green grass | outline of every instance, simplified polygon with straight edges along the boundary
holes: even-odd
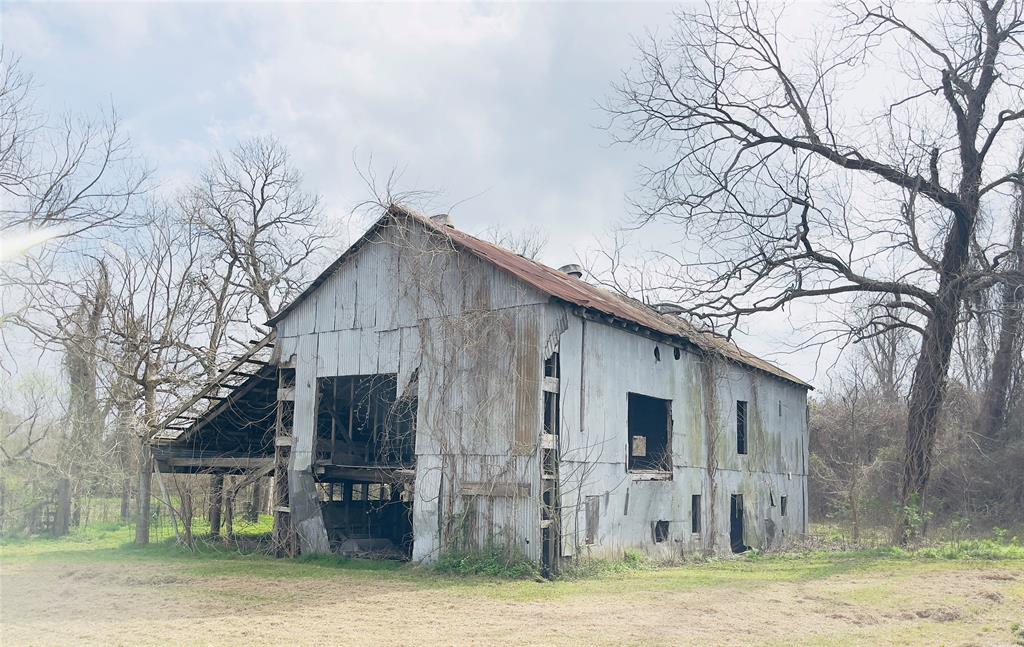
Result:
[[[196,547],[191,551],[175,544],[173,536],[140,548],[133,544],[133,526],[107,523],[82,528],[61,539],[39,538],[0,541],[0,565],[44,561],[86,565],[90,563],[159,563],[196,578],[252,577],[276,580],[316,580],[385,578],[417,587],[466,589],[493,597],[516,600],[548,599],[581,594],[622,596],[640,588],[650,591],[679,591],[711,587],[752,588],[772,583],[812,581],[836,576],[884,571],[895,576],[912,569],[957,569],[968,563],[1020,567],[1024,556],[1024,547],[1017,538],[985,539],[942,543],[911,551],[888,547],[854,551],[811,550],[777,554],[753,553],[738,557],[714,558],[669,566],[657,564],[638,552],[627,552],[622,560],[583,562],[567,567],[560,581],[537,583],[538,568],[522,559],[508,559],[497,549],[472,553],[454,553],[443,556],[435,566],[423,567],[394,561],[350,559],[337,556],[312,556],[283,561],[264,554],[240,551],[234,544],[205,539],[198,523]],[[261,519],[259,524],[239,528],[247,538],[257,539],[269,532],[270,519]]]

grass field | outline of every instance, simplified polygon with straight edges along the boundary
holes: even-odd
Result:
[[[29,540],[0,544],[0,645],[269,645],[412,644],[791,645],[1024,645],[1024,549],[1016,542],[969,542],[909,554],[890,550],[833,553],[813,552],[774,556],[758,555],[664,568],[636,562],[609,567],[585,577],[549,582],[458,576],[398,563],[335,559],[283,560],[209,548],[190,554],[166,542],[140,549],[129,546],[130,528],[110,526],[86,530],[61,540]]]

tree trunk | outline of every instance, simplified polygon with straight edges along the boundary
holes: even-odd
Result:
[[[260,513],[262,508],[263,488],[263,478],[256,480],[252,485],[250,501],[247,508],[245,520],[249,523],[253,524],[258,523]]]
[[[150,538],[151,501],[152,467],[152,455],[148,437],[142,437],[140,441],[139,466],[138,474],[139,480],[137,497],[135,545],[148,545]]]
[[[144,392],[145,419],[146,423],[140,442],[139,465],[139,485],[137,495],[137,515],[135,541],[136,545],[148,545],[150,537],[151,494],[153,463],[150,440],[155,423],[156,411],[156,386],[148,378],[151,368],[147,366],[145,371]]]
[[[944,243],[939,273],[939,283],[931,309],[931,315],[924,330],[920,353],[915,367],[909,399],[903,476],[899,502],[900,506],[894,540],[897,545],[906,545],[915,535],[914,516],[924,511],[924,496],[930,473],[933,449],[938,429],[938,422],[946,391],[948,370],[965,290],[961,277],[968,264],[970,247],[979,208],[980,175],[976,157],[962,151],[963,167],[972,170],[961,178],[959,193],[963,206],[953,212],[953,220]]]
[[[121,493],[120,512],[120,519],[122,523],[128,523],[130,516],[130,504],[131,500],[130,483],[130,479],[124,478],[122,481]]]
[[[224,475],[211,475],[209,494],[209,509],[208,518],[210,526],[210,532],[211,538],[215,538],[219,537],[222,523],[222,508]]]
[[[999,333],[990,378],[986,388],[979,418],[979,432],[983,439],[992,441],[998,438],[1005,419],[1009,390],[1015,362],[1020,357],[1022,336],[1024,338],[1024,285],[1017,283],[1007,283],[1002,285],[999,315]],[[1018,189],[1017,206],[1009,248],[1013,251],[1008,267],[1024,270],[1024,190]]]
[[[956,321],[959,310],[959,293],[951,303],[937,303],[932,317],[927,325],[910,392],[903,476],[900,498],[900,508],[894,540],[898,545],[906,545],[916,533],[912,516],[923,509],[925,491],[930,475],[933,448],[938,428],[938,420],[945,395],[948,368],[956,329]]]
[[[224,493],[225,540],[228,541],[234,539],[234,530],[233,526],[234,518],[234,507],[236,491],[229,480]]]
[[[71,495],[71,484],[68,478],[62,477],[57,480],[56,507],[51,533],[53,537],[61,537],[65,536],[69,533],[71,521],[71,510],[72,506]]]
[[[183,524],[183,539],[184,545],[190,549],[194,547],[193,528],[193,519],[194,515],[193,511],[191,489],[180,490],[181,508],[181,517]]]

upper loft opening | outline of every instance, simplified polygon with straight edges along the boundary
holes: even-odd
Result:
[[[671,400],[662,399],[635,393],[628,393],[628,454],[627,469],[632,472],[671,472],[672,467],[671,448]]]
[[[415,397],[397,398],[397,374],[377,374],[318,378],[316,453],[318,464],[353,466],[377,466],[391,468],[409,468],[414,464],[415,428],[417,401]]]

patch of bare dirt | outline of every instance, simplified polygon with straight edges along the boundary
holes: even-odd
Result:
[[[987,570],[927,570],[901,574],[899,578],[860,575],[852,581],[837,577],[810,582],[778,583],[759,588],[722,586],[688,591],[645,591],[643,578],[630,587],[614,581],[554,595],[558,585],[540,584],[531,599],[510,599],[507,585],[433,588],[387,578],[376,581],[339,574],[320,579],[275,580],[246,577],[188,577],[170,567],[99,565],[84,567],[41,563],[5,568],[0,578],[0,641],[4,645],[215,645],[292,644],[297,645],[378,644],[401,645],[590,644],[729,645],[809,643],[878,644],[994,643],[1011,641],[1010,637],[983,633],[993,627],[1006,629],[1019,615],[1021,601],[1010,591],[1017,578],[996,581]]]

